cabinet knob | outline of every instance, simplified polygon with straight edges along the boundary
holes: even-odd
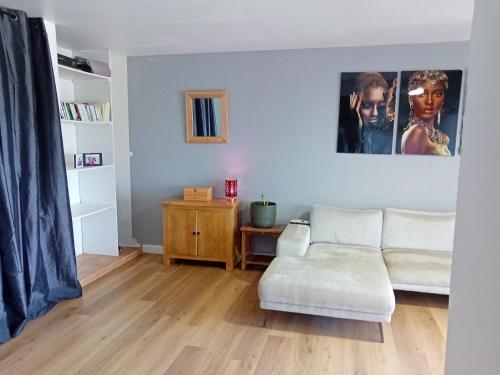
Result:
[[[196,235],[197,233],[193,231],[192,234],[192,235]]]
[[[200,235],[200,232],[196,232],[197,235]]]

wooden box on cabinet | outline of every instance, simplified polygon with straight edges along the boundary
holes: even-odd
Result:
[[[166,199],[162,201],[163,211],[163,239],[164,261],[165,265],[169,265],[171,259],[185,259],[224,262],[227,270],[233,270],[235,239],[239,226],[239,202],[216,198],[208,202],[196,201],[187,201],[180,199]]]
[[[212,200],[212,187],[185,187],[184,190],[184,200],[191,201],[208,201]]]

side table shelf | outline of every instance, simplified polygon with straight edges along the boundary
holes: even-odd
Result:
[[[243,226],[240,228],[241,234],[241,268],[244,272],[247,264],[264,265],[269,265],[275,256],[271,254],[267,254],[251,249],[251,236],[256,235],[264,235],[276,238],[280,236],[286,226],[285,224],[277,224],[270,228],[256,228],[248,224]]]

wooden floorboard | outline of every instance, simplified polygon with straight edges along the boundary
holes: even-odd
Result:
[[[266,316],[259,306],[257,291],[261,270],[225,272],[222,268],[179,263],[165,268],[160,255],[143,254],[84,288],[84,295],[81,299],[62,302],[45,316],[29,324],[21,336],[0,347],[0,374],[257,374],[443,374],[444,366],[448,298],[444,296],[396,292],[397,304],[392,323],[384,325],[385,343],[379,343],[378,324],[372,323],[269,311],[265,327],[261,326]]]

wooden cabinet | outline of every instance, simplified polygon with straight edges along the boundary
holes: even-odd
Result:
[[[166,244],[170,254],[173,254],[185,256],[196,256],[197,252],[196,250],[197,246],[196,225],[196,210],[191,210],[170,208],[164,211],[166,216],[164,220],[172,225],[168,225],[168,236],[165,237],[166,241]]]
[[[187,201],[179,199],[167,199],[162,201],[163,209],[164,255],[164,264],[169,266],[171,259],[185,259],[224,262],[227,270],[233,270],[234,254],[234,248],[239,225],[239,201],[232,202],[225,199],[215,199],[206,202],[194,201]]]

